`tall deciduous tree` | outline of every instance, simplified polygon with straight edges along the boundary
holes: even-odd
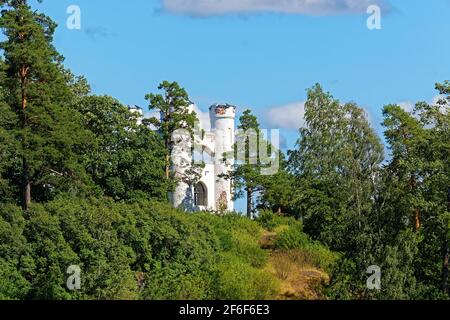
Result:
[[[353,103],[342,104],[329,93],[324,92],[318,84],[308,91],[308,97],[305,107],[305,126],[300,129],[300,138],[297,144],[297,149],[290,152],[289,163],[290,172],[297,178],[295,185],[298,189],[295,201],[300,214],[303,218],[305,230],[314,238],[322,241],[333,249],[344,253],[332,278],[330,291],[335,298],[364,298],[367,294],[365,285],[367,278],[365,272],[368,267],[376,263],[377,252],[375,244],[379,243],[379,237],[375,231],[376,225],[374,213],[376,189],[379,178],[380,165],[383,159],[383,146],[371,127],[363,110]]]
[[[165,173],[164,150],[161,138],[147,126],[138,124],[137,114],[130,111],[118,101],[108,96],[88,96],[78,100],[75,107],[82,114],[84,127],[92,133],[92,138],[86,146],[81,151],[81,155],[85,160],[86,170],[91,176],[97,187],[101,188],[101,193],[116,200],[130,200],[138,198],[156,199],[166,201],[169,185],[164,179]]]
[[[300,129],[300,138],[298,142],[298,149],[290,152],[290,170],[297,177],[301,191],[297,200],[300,211],[304,218],[305,228],[314,238],[319,239],[338,250],[346,250],[355,245],[360,240],[357,235],[364,234],[372,208],[375,183],[380,164],[383,159],[383,146],[371,128],[363,110],[353,103],[343,105],[329,94],[324,92],[318,84],[308,91],[308,99],[305,105],[305,118],[306,126]]]

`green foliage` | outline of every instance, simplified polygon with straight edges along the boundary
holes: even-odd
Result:
[[[24,1],[10,1],[10,7],[2,7],[0,26],[6,38],[0,43],[3,55],[1,86],[2,95],[9,108],[7,123],[2,123],[2,127],[7,130],[10,139],[6,141],[12,161],[8,162],[6,177],[10,186],[9,192],[14,192],[13,197],[27,209],[32,197],[38,201],[47,201],[53,198],[60,192],[82,193],[89,182],[76,150],[89,140],[89,135],[81,128],[80,115],[71,108],[72,93],[67,84],[67,80],[62,63],[63,59],[52,45],[53,35],[56,25],[50,18],[45,15],[32,10]]]
[[[83,156],[87,172],[92,178],[97,188],[101,188],[101,193],[116,200],[131,200],[141,197],[148,199],[166,200],[171,186],[164,178],[165,170],[163,142],[157,134],[145,126],[137,124],[136,114],[132,113],[118,101],[108,96],[86,96],[78,99],[75,108],[82,114],[83,126],[92,133],[92,139],[79,151]]]
[[[386,128],[385,135],[389,143],[392,154],[392,159],[384,172],[385,176],[380,201],[387,204],[382,208],[384,216],[393,222],[384,229],[386,241],[394,246],[399,242],[404,242],[403,247],[408,248],[408,260],[400,260],[399,264],[408,272],[409,282],[417,281],[415,297],[429,298],[448,295],[448,270],[450,234],[449,220],[450,204],[450,169],[448,159],[450,155],[450,83],[446,82],[442,84],[437,84],[436,88],[441,95],[436,104],[430,105],[424,102],[419,102],[411,113],[395,105],[389,105],[384,108],[384,124]],[[415,233],[414,242],[403,240],[405,234],[413,229]],[[410,296],[415,292],[413,291],[403,293]]]
[[[237,198],[247,196],[247,216],[255,216],[255,198],[261,213],[255,222],[235,214],[219,217],[204,213],[186,215],[164,203],[177,178],[171,170],[172,136],[177,129],[186,129],[191,135],[196,128],[197,116],[189,107],[191,103],[188,94],[178,83],[165,81],[157,88],[163,93],[146,95],[150,110],[158,112],[162,117],[147,119],[137,126],[136,116],[113,97],[91,95],[88,81],[63,67],[63,58],[52,44],[56,24],[47,16],[31,9],[25,0],[0,0],[1,11],[0,24],[4,37],[0,43],[0,229],[0,299],[265,299],[275,296],[279,283],[265,269],[268,253],[260,248],[262,228],[277,233],[275,247],[288,263],[309,264],[331,273],[327,296],[334,299],[449,299],[450,221],[450,81],[435,85],[440,97],[434,104],[419,102],[411,113],[396,105],[386,105],[383,111],[386,141],[391,153],[383,168],[383,146],[371,127],[364,110],[353,103],[342,104],[318,85],[310,89],[305,107],[305,127],[301,128],[297,148],[289,153],[289,160],[271,145],[265,150],[259,150],[265,143],[256,117],[248,109],[241,115],[235,152],[241,160],[225,178],[233,180]],[[70,292],[65,286],[67,268],[72,265],[81,266],[82,290]],[[368,290],[366,269],[376,264],[383,270],[381,291]],[[267,151],[280,160],[280,171],[266,177],[260,151]],[[280,259],[276,268],[281,278],[287,277],[290,266]],[[195,168],[186,179],[192,182],[199,177]],[[290,214],[291,218],[282,217],[281,213]]]
[[[277,173],[261,177],[262,190],[258,200],[258,207],[260,210],[269,209],[280,214],[283,213],[298,217],[297,211],[295,205],[296,193],[293,192],[296,181],[295,176],[286,169],[288,164],[283,153],[280,151],[278,156],[279,158],[279,167]]]
[[[293,252],[298,251],[297,255],[301,254],[303,259],[308,263],[316,267],[329,272],[338,259],[339,255],[331,251],[321,243],[311,240],[309,236],[304,233],[298,226],[290,226],[290,227],[277,236],[275,244],[276,248],[287,251],[292,250]]]
[[[277,292],[277,288],[278,284],[275,278],[269,274],[253,267],[238,257],[230,253],[223,256],[221,261],[217,268],[220,276],[218,280],[218,295],[221,299],[228,300],[235,300],[239,299],[248,300],[258,300],[267,299]]]
[[[22,216],[22,211],[13,205],[0,205],[0,295],[0,299],[22,299],[26,297],[27,293],[30,289],[30,285],[27,279],[31,267],[29,253],[29,249],[25,238],[23,232],[25,221]]]
[[[174,141],[174,133],[178,130],[186,130],[191,136],[199,121],[195,112],[190,109],[191,102],[188,94],[185,89],[180,86],[177,82],[172,82],[164,81],[159,85],[158,89],[163,90],[164,94],[155,94],[151,93],[146,95],[146,99],[149,103],[149,110],[159,113],[159,118],[154,117],[143,120],[144,124],[154,126],[161,136],[164,147],[164,155],[166,179],[174,178],[174,173],[170,171],[172,164],[172,152],[176,141]],[[188,180],[196,180],[198,175],[194,170],[191,177],[185,178]]]
[[[309,245],[311,242],[310,238],[304,233],[300,230],[296,228],[291,227],[277,236],[276,245],[278,248],[287,250],[292,249],[296,249],[303,248]]]
[[[374,204],[373,195],[376,185],[376,177],[380,164],[383,159],[383,146],[371,127],[363,110],[353,103],[342,104],[329,93],[324,92],[318,84],[308,91],[308,99],[305,105],[305,127],[300,129],[300,138],[298,142],[298,149],[290,152],[289,169],[297,178],[296,186],[299,192],[296,198],[297,206],[304,220],[305,231],[315,239],[319,240],[330,246],[334,250],[346,250],[350,247],[356,246],[354,234],[358,233],[362,234],[364,229],[368,225],[371,212]]]
[[[264,228],[272,232],[277,225],[275,219],[275,215],[270,211],[266,210],[262,210],[259,214],[257,220],[261,225]]]
[[[268,257],[258,244],[260,229],[258,224],[241,217],[233,215],[223,218],[204,213],[187,215],[161,203],[139,200],[132,204],[116,203],[107,199],[97,199],[85,200],[63,197],[43,205],[34,203],[25,216],[16,206],[0,206],[0,263],[1,267],[0,295],[2,299],[228,299],[267,299],[276,289],[276,284],[271,276],[262,270]],[[67,278],[66,269],[72,265],[78,265],[81,269],[81,291],[68,291],[65,286]],[[246,280],[239,284],[236,277]]]
[[[283,226],[294,226],[300,229],[298,230],[303,230],[303,226],[301,222],[297,220],[293,217],[286,217],[276,214],[269,210],[261,210],[257,219],[256,220],[262,227],[270,231],[274,231],[277,228]]]
[[[262,230],[258,224],[250,220],[236,214],[230,214],[223,217],[219,217],[203,214],[202,219],[209,221],[212,225],[219,238],[222,250],[229,252],[241,259],[245,263],[257,268],[263,267],[267,261],[267,254],[264,250],[260,248],[259,242]]]
[[[341,261],[334,271],[329,291],[330,297],[340,299],[448,299],[448,280],[449,234],[448,213],[450,209],[450,196],[449,192],[450,180],[448,163],[450,134],[449,82],[436,86],[442,96],[434,106],[420,101],[413,112],[408,112],[396,105],[389,105],[384,108],[384,116],[385,136],[390,148],[392,156],[385,168],[380,173],[377,188],[372,194],[376,202],[369,217],[371,223],[362,234],[351,233],[356,239],[360,238],[362,246],[346,249]],[[366,276],[365,271],[369,265],[379,265],[382,271],[382,286],[380,291],[370,291],[365,286]]]

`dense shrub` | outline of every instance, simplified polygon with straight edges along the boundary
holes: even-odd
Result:
[[[293,217],[286,217],[276,214],[269,210],[261,210],[260,214],[256,220],[262,227],[270,231],[273,231],[280,227],[294,226],[302,230],[303,228],[302,223]]]
[[[307,235],[300,230],[294,227],[290,227],[278,235],[276,241],[276,247],[287,250],[291,249],[295,249],[304,248],[310,245],[312,241],[310,239]]]
[[[259,241],[261,237],[262,231],[261,227],[257,223],[237,214],[231,214],[223,217],[207,214],[197,214],[198,218],[203,221],[208,221],[218,236],[220,245],[222,251],[229,252],[243,260],[245,262],[256,268],[263,267],[267,261],[267,253],[260,248]]]
[[[294,226],[292,226],[287,229],[278,235],[275,244],[278,249],[290,251],[290,253],[298,264],[309,265],[322,269],[329,272],[339,257],[337,253],[331,251],[321,243],[312,240],[300,229]]]
[[[266,272],[253,267],[232,253],[224,254],[220,263],[218,266],[218,272],[219,276],[217,285],[218,287],[218,295],[221,299],[230,300],[240,300],[238,299],[251,300],[255,299],[258,300],[269,298],[277,292],[278,284],[276,280],[273,276]]]
[[[12,205],[0,205],[0,299],[262,299],[270,297],[277,287],[274,277],[262,270],[267,258],[266,253],[257,245],[262,229],[257,223],[236,215],[219,217],[205,213],[187,214],[176,210],[168,205],[143,200],[130,204],[118,203],[108,199],[81,200],[64,197],[45,204],[34,204],[27,213]],[[81,269],[81,291],[70,291],[66,289],[67,267],[77,264]]]

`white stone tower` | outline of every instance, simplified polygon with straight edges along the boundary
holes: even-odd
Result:
[[[232,184],[230,180],[222,176],[230,173],[234,164],[233,153],[233,146],[235,142],[235,125],[236,107],[226,104],[218,104],[210,107],[209,112],[211,131],[205,133],[203,137],[195,137],[193,142],[188,132],[181,132],[173,136],[175,144],[172,156],[174,174],[179,182],[171,196],[172,203],[175,207],[183,209],[190,212],[194,211],[207,210],[226,212],[234,210],[234,206]],[[200,156],[205,165],[202,171],[200,180],[194,185],[187,179],[190,171],[192,160]],[[200,155],[193,153],[192,150],[197,148],[201,149]],[[194,110],[193,106],[189,107]]]
[[[135,106],[128,106],[128,110],[135,115],[136,119],[137,125],[142,125],[142,122],[144,118],[144,114],[143,109],[138,106],[134,105]]]
[[[214,133],[215,141],[215,161],[214,165],[215,169],[215,209],[221,211],[230,211],[234,210],[233,193],[231,180],[221,177],[221,175],[230,173],[234,163],[233,154],[233,146],[235,142],[235,125],[236,107],[228,104],[222,105],[217,104],[210,107],[210,115],[212,131]],[[224,155],[228,153],[228,157]]]
[[[172,169],[174,176],[178,181],[178,183],[172,195],[170,195],[172,203],[176,208],[182,208],[187,211],[192,211],[195,209],[194,198],[194,192],[193,188],[189,183],[189,169],[192,163],[193,158],[192,151],[192,145],[193,145],[191,137],[188,131],[182,130],[178,130],[173,136],[174,145],[172,153],[172,160],[173,164]]]

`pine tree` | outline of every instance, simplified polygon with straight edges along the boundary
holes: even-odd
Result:
[[[196,113],[189,108],[192,103],[189,98],[188,94],[185,89],[181,87],[177,82],[173,82],[163,81],[157,89],[165,91],[163,94],[147,94],[145,99],[149,101],[149,107],[150,111],[155,111],[160,114],[160,118],[153,117],[149,119],[144,120],[144,123],[155,127],[161,136],[164,144],[165,152],[165,175],[167,181],[171,178],[171,173],[172,161],[171,157],[174,145],[173,136],[175,130],[184,129],[193,134],[198,119]]]
[[[412,113],[404,111],[399,105],[387,105],[384,110],[386,131],[385,135],[392,151],[392,158],[386,170],[388,194],[384,212],[392,221],[391,233],[399,232],[403,229],[414,231],[418,240],[417,246],[418,252],[415,258],[415,276],[421,286],[428,289],[422,289],[426,293],[425,297],[429,298],[439,287],[443,293],[448,293],[448,271],[450,230],[449,223],[450,219],[448,197],[450,182],[450,169],[448,160],[450,156],[450,97],[450,86],[448,82],[436,86],[442,97],[434,106],[424,102],[418,103]]]
[[[266,152],[275,153],[274,147],[270,145],[264,140],[257,117],[253,115],[250,110],[245,110],[239,120],[238,131],[236,135],[236,141],[232,151],[235,161],[232,172],[222,176],[232,181],[234,188],[234,198],[238,199],[246,196],[247,205],[246,212],[248,218],[252,219],[256,211],[254,206],[255,200],[255,196],[260,194],[263,189],[263,182],[265,178],[262,172],[265,165],[260,156],[262,153],[261,147],[267,147]]]
[[[0,115],[1,113],[0,122],[0,202],[13,202],[14,187],[10,182],[8,178],[8,169],[13,165],[14,159],[14,152],[17,148],[15,144],[14,138],[11,133],[11,129],[17,121],[16,116],[12,111],[6,101],[6,97],[7,93],[4,87],[5,73],[5,65],[3,60],[0,60]]]
[[[62,64],[63,59],[52,45],[53,35],[56,25],[50,18],[43,14],[31,10],[26,1],[1,1],[3,9],[0,19],[0,26],[6,38],[0,45],[4,52],[5,64],[5,72],[4,87],[6,91],[6,102],[18,119],[12,128],[11,133],[18,144],[14,154],[21,163],[18,181],[22,190],[21,200],[23,209],[27,210],[32,199],[32,188],[35,188],[35,198],[42,199],[47,199],[59,188],[69,191],[74,189],[74,182],[82,178],[77,173],[83,170],[74,157],[73,151],[82,132],[79,125],[79,116],[68,107],[71,97],[71,92],[67,85]]]

